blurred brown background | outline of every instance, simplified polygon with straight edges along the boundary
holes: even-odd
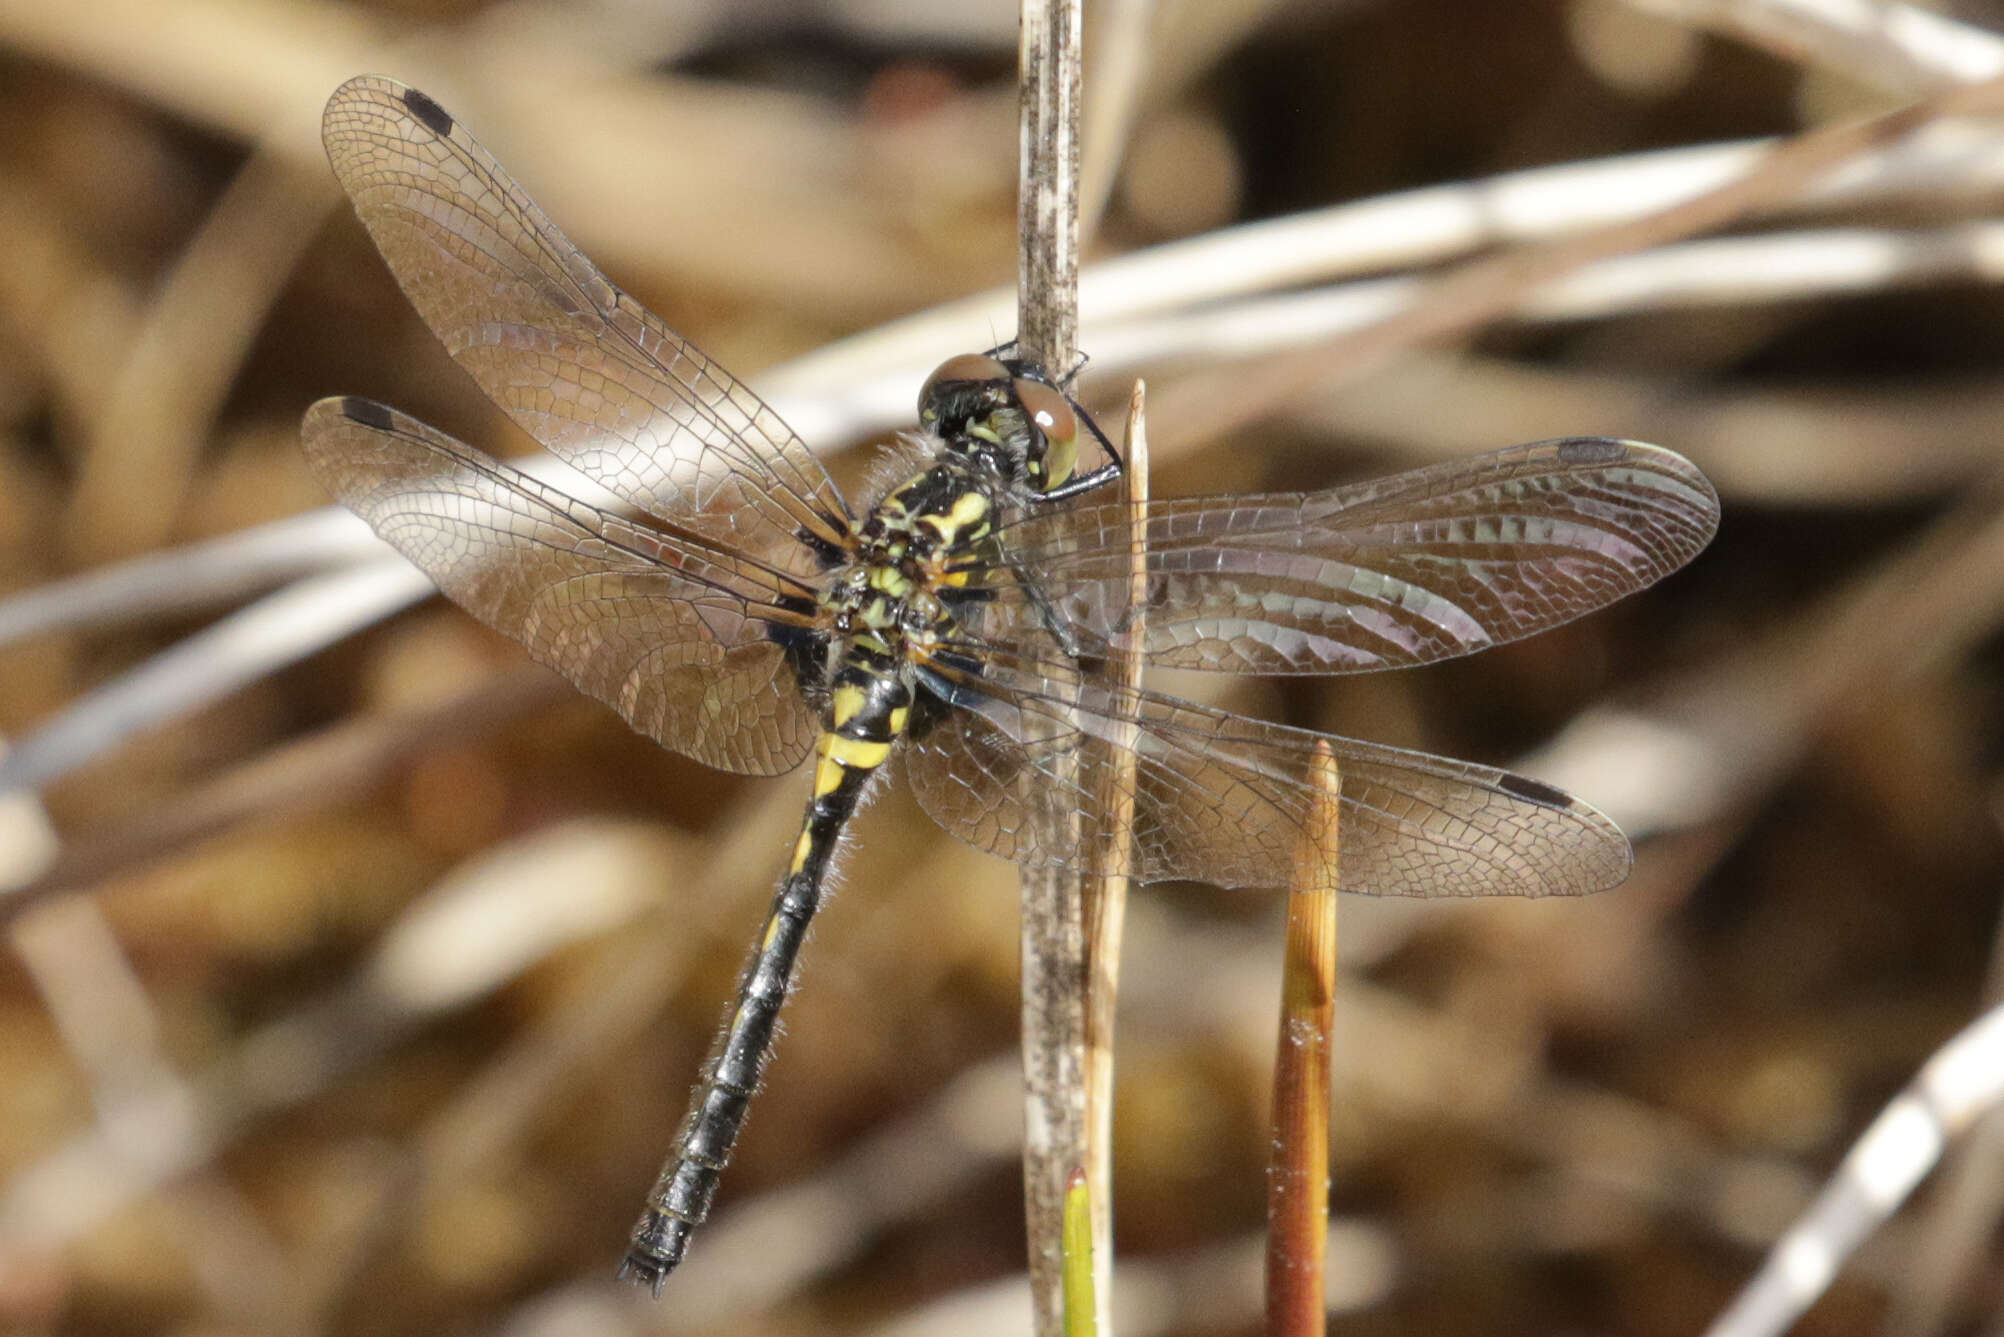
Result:
[[[17,899],[0,968],[0,1332],[80,1334],[1022,1331],[1013,872],[950,841],[895,790],[868,811],[714,1219],[658,1306],[608,1280],[797,822],[801,785],[723,777],[660,751],[526,668],[511,646],[436,599],[270,672],[7,803],[0,856]],[[1741,227],[1742,250],[1674,253],[1629,286],[1607,282],[1262,413],[1257,429],[1182,441],[1165,419],[1156,493],[1321,486],[1526,438],[1604,432],[1683,449],[1720,483],[1725,525],[1694,567],[1600,617],[1460,664],[1348,682],[1210,685],[1214,700],[1314,727],[1496,763],[1529,765],[1603,805],[1639,837],[1632,883],[1584,904],[1344,905],[1346,972],[1338,1016],[1332,1332],[1677,1334],[1702,1331],[1874,1114],[1995,992],[2004,541],[2004,310],[1995,293],[2004,132],[1983,125],[1879,191],[1791,204]],[[727,365],[751,376],[850,333],[1012,279],[1015,14],[1004,4],[478,0],[0,0],[0,587],[17,593],[323,506],[296,448],[299,413],[324,393],[365,392],[501,451],[520,446],[418,323],[333,188],[314,138],[319,105],[351,73],[394,73],[451,107],[610,274]],[[1883,108],[1983,69],[1999,6],[1948,5],[1974,31],[1923,59],[1885,30],[1819,45],[1782,19],[1714,33],[1676,3],[1186,3],[1089,8],[1088,87],[1114,104],[1093,259],[1272,216],[1486,177],[1524,190],[1453,196],[1475,243],[1330,270],[1393,275],[1594,217],[1642,181],[1507,174],[1798,130]],[[1126,1332],[1254,1332],[1279,941],[1276,899],[1170,886],[1136,899],[1123,1004],[1115,1205]],[[2004,1281],[1982,1133],[1842,1274],[1798,1332],[1995,1333]],[[166,597],[114,618],[51,615],[0,649],[0,730],[15,741],[230,610]],[[1197,321],[1195,338],[1093,370],[1147,376],[1162,396],[1256,364]],[[875,368],[909,394],[951,346]],[[340,562],[295,554],[245,589]],[[1111,428],[1123,380],[1087,380]]]

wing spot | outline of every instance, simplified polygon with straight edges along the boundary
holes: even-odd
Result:
[[[1503,773],[1498,780],[1498,787],[1505,792],[1543,806],[1568,811],[1575,805],[1572,797],[1558,788],[1522,775]]]
[[[1557,456],[1560,462],[1567,465],[1587,465],[1611,463],[1626,457],[1628,453],[1627,447],[1621,442],[1605,438],[1576,438],[1561,442],[1558,447]]]
[[[448,137],[454,128],[453,118],[442,106],[421,91],[407,87],[402,96],[403,102],[414,117],[440,137]]]
[[[392,410],[378,402],[359,396],[345,396],[340,402],[340,411],[343,416],[363,426],[382,431],[393,430],[394,422]]]

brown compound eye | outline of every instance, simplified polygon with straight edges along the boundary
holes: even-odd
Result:
[[[927,378],[920,391],[918,399],[919,416],[923,422],[930,423],[938,416],[935,398],[938,387],[953,383],[1007,380],[1010,373],[998,359],[982,354],[962,354],[949,359],[943,363]]]
[[[1043,448],[1026,462],[1033,483],[1041,490],[1047,490],[1066,481],[1076,467],[1079,429],[1077,415],[1061,392],[1041,382],[1018,377],[1012,383],[1012,388],[1020,404],[1042,440]]]

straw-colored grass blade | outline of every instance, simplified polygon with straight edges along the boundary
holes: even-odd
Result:
[[[1326,750],[1319,753],[1316,778],[1327,800],[1301,844],[1294,895],[1289,900],[1282,1002],[1274,1081],[1272,1158],[1269,1170],[1266,1331],[1274,1337],[1305,1337],[1325,1330],[1325,1274],[1329,1178],[1330,1052],[1337,950],[1337,888],[1340,878],[1337,806],[1341,780],[1335,760]]]

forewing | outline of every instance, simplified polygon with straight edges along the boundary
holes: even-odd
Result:
[[[1351,892],[1422,897],[1582,895],[1618,884],[1632,860],[1626,837],[1600,812],[1550,786],[1501,770],[1270,724],[1156,694],[1066,675],[1034,661],[991,651],[977,675],[972,664],[934,663],[925,680],[957,707],[907,741],[907,771],[922,806],[943,828],[974,845],[1028,866],[1069,865],[1107,838],[1120,782],[1115,756],[1125,746],[1134,751],[1132,842],[1139,880],[1188,879],[1226,886],[1289,886],[1322,797],[1309,780],[1318,744],[1328,746],[1340,770],[1340,886]],[[1057,848],[1041,837],[1031,815],[1054,797],[1079,815],[1083,837],[1076,848]]]
[[[655,533],[563,495],[404,414],[365,399],[324,399],[310,408],[303,426],[305,453],[319,480],[388,542],[429,574],[448,596],[665,746],[723,770],[775,775],[797,765],[811,745],[817,726],[770,631],[804,592],[796,583],[735,553]]]
[[[431,98],[384,77],[364,75],[341,86],[326,105],[322,135],[335,173],[403,290],[440,340],[490,397],[542,444],[637,509],[733,543],[769,563],[806,575],[820,562],[801,535],[832,545],[846,537],[846,508],[824,469],[785,423],[749,389],[607,280],[473,137]]]
[[[1268,674],[1333,673],[1417,665],[1466,654],[1557,626],[1646,587],[1691,559],[1710,540],[1718,521],[1717,496],[1701,472],[1673,452],[1638,443],[1580,438],[1529,445],[1325,492],[1160,500],[1147,506],[1145,658],[1159,666]],[[1083,650],[1102,654],[1126,623],[1131,543],[1125,502],[1038,512],[999,532],[980,572],[998,609],[986,616],[1036,624],[1015,571],[1038,585]]]

